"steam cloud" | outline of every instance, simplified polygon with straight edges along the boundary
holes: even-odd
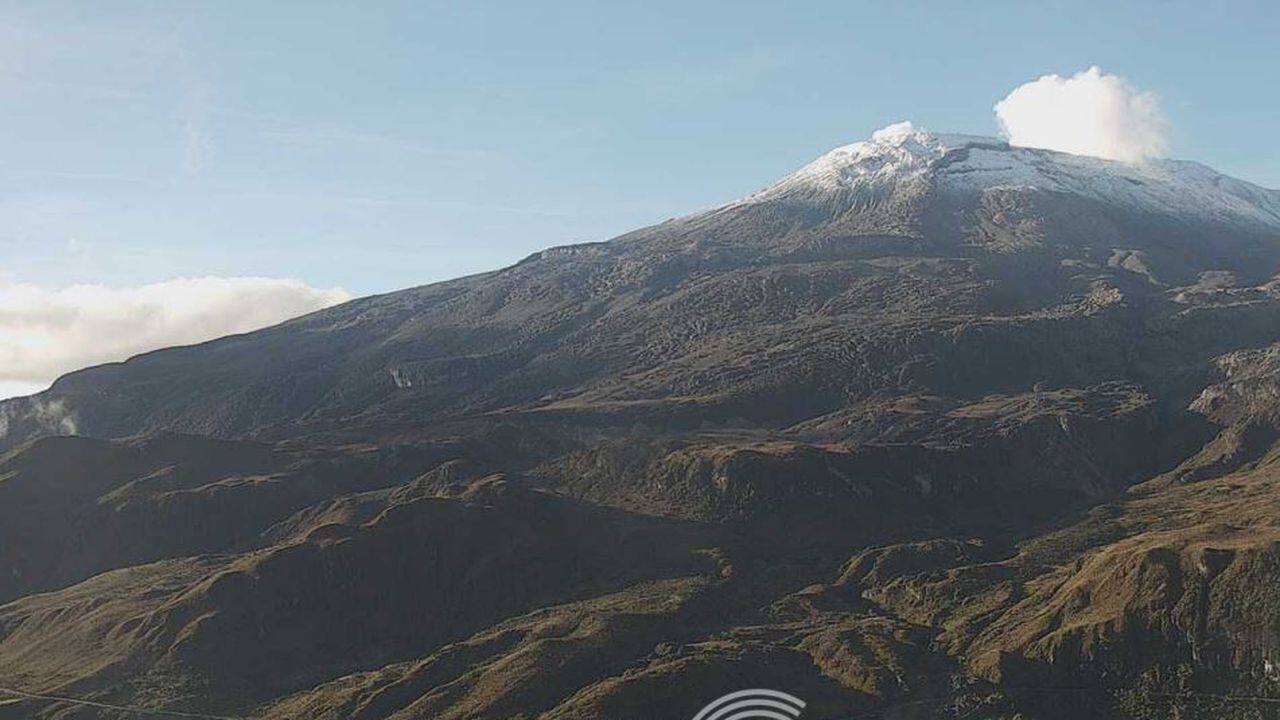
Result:
[[[1107,74],[1095,66],[1068,78],[1057,75],[1047,75],[1018,87],[993,107],[1003,134],[1012,145],[1049,149],[1134,163],[1168,156],[1170,127],[1162,112],[1156,95],[1135,89],[1119,76]]]
[[[55,290],[27,284],[0,284],[0,383],[0,388],[44,386],[65,372],[100,363],[123,360],[135,354],[167,346],[189,344],[256,329],[348,300],[349,296],[343,289],[318,289],[296,280],[248,277],[207,277],[178,279],[130,288],[114,288],[98,285],[79,285]]]

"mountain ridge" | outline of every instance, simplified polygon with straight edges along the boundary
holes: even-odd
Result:
[[[1166,203],[1166,191],[1141,195],[1064,188],[1061,172],[1031,176],[1037,182],[1009,184],[1004,167],[954,153],[982,150],[1040,159],[1072,169],[1104,170],[1107,189],[1153,171],[1119,163],[1009,146],[983,137],[932,135],[901,123],[878,132],[871,140],[837,149],[766,189],[740,201],[629,233],[608,242],[550,248],[503,269],[358,300],[262,330],[187,347],[154,351],[123,362],[69,373],[36,397],[0,402],[4,445],[82,425],[89,434],[126,435],[149,428],[126,423],[95,429],[88,404],[104,405],[102,394],[86,388],[100,377],[118,388],[139,364],[153,367],[212,352],[224,356],[282,336],[301,338],[318,334],[339,344],[347,329],[364,322],[393,339],[415,331],[407,325],[393,329],[395,316],[411,323],[415,313],[434,313],[463,297],[478,299],[470,314],[487,327],[470,327],[471,348],[451,360],[455,371],[468,373],[467,364],[511,370],[510,346],[496,356],[476,337],[513,334],[513,325],[532,320],[559,325],[555,332],[572,332],[573,323],[595,323],[592,302],[629,303],[634,292],[662,292],[701,273],[736,267],[742,272],[771,263],[795,266],[843,257],[845,262],[914,254],[945,256],[952,265],[988,264],[1012,288],[1052,269],[1030,270],[1027,263],[1072,262],[1101,267],[1111,263],[1163,286],[1193,287],[1201,271],[1223,271],[1238,285],[1257,285],[1269,280],[1263,271],[1277,256],[1269,235],[1280,226],[1280,194],[1232,181],[1207,212],[1179,215],[1189,203]],[[396,388],[414,381],[411,370],[385,363],[381,370]],[[1266,201],[1255,213],[1240,213],[1232,203],[1254,195]],[[1022,263],[1028,278],[1012,278],[997,266]],[[485,302],[498,316],[490,323],[474,315]],[[974,168],[996,168],[988,179],[971,183]],[[325,386],[308,390],[334,396],[336,379],[320,381]],[[278,382],[305,383],[308,378],[295,371]],[[1172,183],[1167,191],[1176,195],[1195,183]],[[967,170],[954,188],[946,178],[958,169]],[[456,330],[434,327],[435,340]],[[205,432],[199,424],[169,428]],[[1151,238],[1129,248],[1135,235]],[[165,392],[180,396],[185,392],[176,386]],[[503,285],[501,293],[482,288]]]
[[[828,191],[840,188],[873,192],[888,186],[925,179],[949,191],[976,191],[1025,187],[1084,195],[1092,199],[1144,208],[1151,212],[1255,222],[1274,227],[1280,224],[1280,192],[1230,177],[1192,161],[1152,159],[1138,164],[1037,148],[1019,147],[994,137],[934,133],[917,129],[908,121],[881,128],[870,139],[835,148],[790,175],[739,202],[759,202],[817,187]]]

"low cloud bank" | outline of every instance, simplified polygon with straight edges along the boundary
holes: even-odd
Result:
[[[54,290],[31,284],[0,284],[0,390],[37,390],[66,372],[100,363],[123,360],[135,354],[164,347],[195,343],[231,334],[254,330],[348,300],[350,295],[340,288],[319,289],[297,280],[253,277],[205,277],[178,279],[135,287],[117,288],[100,285],[77,285]]]
[[[1158,98],[1152,93],[1137,90],[1121,77],[1106,73],[1095,66],[1070,77],[1047,75],[1018,87],[993,107],[1002,132],[1012,145],[1049,149],[1134,163],[1168,156],[1170,145],[1170,126],[1160,108]]]

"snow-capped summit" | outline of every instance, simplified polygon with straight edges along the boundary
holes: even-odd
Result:
[[[889,125],[874,132],[870,139],[835,148],[782,181],[779,185],[796,182],[851,187],[899,181],[929,172],[933,166],[952,152],[972,147],[986,147],[1008,150],[1008,144],[996,139],[977,136],[931,133],[917,129],[909,120]]]
[[[1111,205],[1176,217],[1255,223],[1280,228],[1280,193],[1226,176],[1198,163],[1172,160],[1155,160],[1137,164],[1042,149],[1015,147],[1000,138],[927,132],[905,121],[876,130],[869,139],[836,148],[771,186],[745,199],[747,203],[823,191],[850,191],[858,195],[886,196],[903,187],[927,188],[938,192],[971,194],[1004,189],[1028,189],[1077,195]]]

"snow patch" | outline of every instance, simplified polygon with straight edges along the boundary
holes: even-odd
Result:
[[[875,131],[869,140],[838,147],[775,184],[741,201],[748,203],[813,192],[845,190],[882,196],[907,183],[929,183],[940,191],[968,193],[1000,189],[1029,188],[1074,194],[1114,205],[1178,217],[1258,223],[1280,228],[1280,193],[1222,175],[1203,165],[1186,161],[1158,160],[1137,164],[1042,149],[1014,147],[999,138],[927,132],[902,121]]]
[[[395,386],[400,389],[407,389],[413,386],[412,378],[399,367],[392,367],[389,372]]]

